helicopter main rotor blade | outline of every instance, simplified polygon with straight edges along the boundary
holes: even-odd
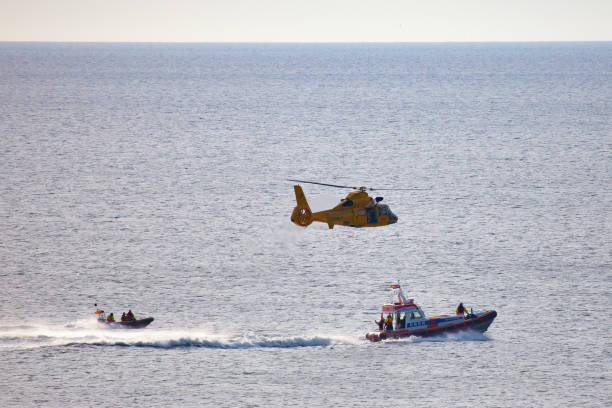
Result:
[[[313,184],[333,187],[338,188],[348,188],[356,190],[367,191],[413,191],[426,190],[430,190],[430,188],[371,188],[363,186],[354,186],[338,185],[318,182],[301,180],[293,179],[286,179],[289,181]]]
[[[338,185],[324,183],[309,181],[300,180],[292,179],[286,179],[289,181],[304,183],[314,184],[319,185],[334,187],[338,188],[342,188],[359,189],[359,187],[352,186]]]
[[[413,191],[426,190],[430,190],[430,188],[368,188],[368,190],[373,191]]]

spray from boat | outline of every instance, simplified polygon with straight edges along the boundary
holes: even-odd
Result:
[[[272,348],[325,347],[354,343],[349,339],[340,336],[312,334],[288,336],[274,336],[249,332],[237,334],[233,333],[212,333],[205,329],[192,328],[186,329],[151,329],[133,330],[120,328],[114,329],[102,327],[95,321],[88,319],[64,325],[44,324],[27,324],[0,327],[0,350],[19,350],[36,349],[46,347],[110,346],[117,347],[136,347],[170,349],[179,348],[243,349]]]

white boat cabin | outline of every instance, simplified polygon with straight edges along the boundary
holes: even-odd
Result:
[[[427,327],[427,320],[423,311],[418,305],[414,304],[412,298],[406,303],[397,302],[392,304],[384,304],[382,307],[382,313],[385,320],[387,320],[390,314],[392,318],[393,326],[393,330],[395,330],[415,327]]]
[[[402,290],[399,286],[394,289],[397,289],[398,302],[382,305],[382,315],[386,322],[389,320],[389,315],[392,318],[393,330],[397,330],[415,328],[423,328],[427,326],[428,320],[420,307],[414,303],[414,299],[406,299]]]

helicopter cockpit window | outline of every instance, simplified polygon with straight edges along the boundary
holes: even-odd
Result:
[[[388,207],[384,206],[380,207],[379,207],[378,211],[379,215],[388,215]]]
[[[348,207],[353,206],[353,201],[351,200],[344,200],[343,204],[342,202],[342,207]]]

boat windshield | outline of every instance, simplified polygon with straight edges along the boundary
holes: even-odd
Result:
[[[418,310],[415,310],[410,312],[410,320],[420,319],[424,317]]]

